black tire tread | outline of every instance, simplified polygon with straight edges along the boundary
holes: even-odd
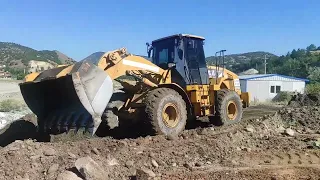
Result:
[[[145,112],[149,121],[146,123],[150,123],[152,127],[151,133],[156,135],[157,134],[162,134],[161,128],[157,122],[157,117],[158,106],[159,100],[170,94],[171,95],[173,95],[179,99],[179,103],[181,103],[183,108],[184,106],[185,108],[181,110],[183,114],[182,113],[183,118],[187,119],[187,111],[186,104],[182,97],[179,93],[172,89],[168,88],[158,88],[149,92],[146,97],[144,101],[145,106],[146,104]],[[183,122],[183,131],[184,129],[186,124],[186,120],[184,121]]]
[[[227,89],[222,89],[217,92],[216,112],[216,114],[215,114],[218,118],[221,124],[226,125],[227,125],[239,122],[241,120],[242,116],[242,103],[239,95],[234,91]],[[228,96],[234,96],[235,100],[235,102],[239,105],[238,108],[238,112],[240,116],[235,120],[231,121],[226,119],[227,118],[226,109],[225,111],[224,99]]]

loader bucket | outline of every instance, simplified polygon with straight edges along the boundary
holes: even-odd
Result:
[[[48,70],[41,73],[34,81],[30,82],[20,83],[20,89],[23,97],[29,108],[37,115],[39,131],[51,134],[58,134],[67,132],[71,129],[77,130],[81,128],[89,132],[93,135],[101,123],[101,117],[113,93],[113,84],[111,79],[106,72],[91,63],[86,61],[82,61],[75,64],[70,71],[64,76],[56,78],[57,74],[62,71],[65,67]]]

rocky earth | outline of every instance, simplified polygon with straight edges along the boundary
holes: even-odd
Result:
[[[320,106],[320,94],[302,94],[298,93],[298,94],[292,96],[291,100],[289,101],[288,105],[292,107],[310,106]]]
[[[162,136],[149,136],[145,137],[116,139],[111,136],[102,138],[83,139],[76,141],[38,142],[32,139],[18,140],[0,149],[0,179],[57,179],[61,180],[86,179],[319,179],[320,169],[320,143],[319,120],[320,116],[319,107],[305,106],[296,108],[292,107],[278,108],[261,106],[247,109],[241,123],[223,127],[214,127],[204,122],[200,125],[184,131],[178,139],[169,140]],[[259,114],[264,115],[259,118],[250,114]],[[29,116],[24,118],[31,121],[33,116]]]
[[[25,180],[38,180],[42,179],[51,180],[77,180],[86,179],[90,180],[127,179],[245,179],[319,179],[320,169],[320,109],[318,99],[311,96],[297,95],[292,99],[287,107],[267,106],[255,106],[245,109],[243,119],[240,123],[227,126],[213,126],[204,119],[187,127],[178,139],[169,140],[162,136],[143,136],[126,134],[121,136],[111,133],[106,137],[98,138],[94,137],[89,139],[81,138],[65,139],[53,138],[48,142],[36,141],[40,139],[36,133],[36,118],[28,110],[5,112],[0,112],[0,125],[3,127],[0,132],[0,179]],[[5,88],[0,88],[0,100],[17,97],[18,100],[20,94],[9,86]],[[138,127],[133,127],[130,132],[139,132]]]

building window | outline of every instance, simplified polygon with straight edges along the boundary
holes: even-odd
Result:
[[[271,86],[270,89],[270,93],[279,93],[281,90],[281,86]]]
[[[281,86],[276,86],[276,93],[280,93],[281,89]]]
[[[275,93],[275,86],[271,86],[270,92],[273,93]]]

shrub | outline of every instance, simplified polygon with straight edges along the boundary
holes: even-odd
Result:
[[[312,84],[308,84],[306,87],[306,90],[305,90],[307,94],[320,94],[320,83],[316,83]]]
[[[292,97],[292,93],[284,91],[282,91],[278,93],[273,99],[274,102],[286,102],[290,101],[290,100]]]
[[[18,110],[20,110],[22,107],[23,106],[22,103],[17,100],[11,99],[6,99],[8,100],[1,101],[0,104],[0,111],[3,112],[8,112]]]

